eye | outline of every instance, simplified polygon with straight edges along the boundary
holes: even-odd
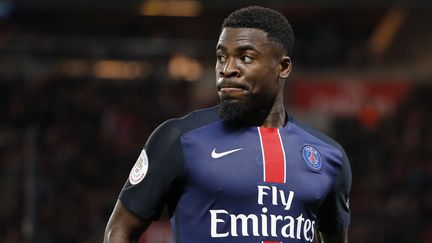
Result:
[[[244,55],[240,57],[240,60],[243,62],[249,64],[247,63],[252,63],[253,59],[252,57],[245,55]]]
[[[226,57],[222,55],[218,54],[217,57],[217,61],[220,63],[224,63],[226,61]]]

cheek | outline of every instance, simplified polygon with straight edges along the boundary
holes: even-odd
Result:
[[[215,73],[216,77],[219,77],[220,64],[216,63],[215,66]]]
[[[254,89],[258,88],[261,90],[271,90],[275,89],[273,87],[277,86],[279,82],[277,71],[274,67],[267,66],[266,68],[262,68],[254,70],[252,71],[254,72],[250,72],[250,79],[253,83]]]

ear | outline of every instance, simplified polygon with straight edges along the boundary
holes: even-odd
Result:
[[[280,68],[279,77],[283,79],[289,78],[288,77],[290,73],[292,68],[292,65],[291,60],[289,56],[283,56],[281,59],[280,66],[281,70]]]

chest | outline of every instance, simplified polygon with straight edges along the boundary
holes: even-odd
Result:
[[[264,130],[257,127],[228,131],[222,127],[214,127],[186,134],[182,139],[183,152],[186,160],[186,172],[187,190],[194,193],[200,198],[204,198],[217,204],[234,204],[246,205],[250,203],[271,208],[279,208],[284,211],[292,207],[309,207],[316,208],[331,189],[334,180],[326,167],[326,157],[320,153],[319,158],[310,158],[304,152],[304,147],[313,142],[287,130],[278,129]],[[324,166],[319,170],[315,169],[309,165],[313,159],[319,160]]]

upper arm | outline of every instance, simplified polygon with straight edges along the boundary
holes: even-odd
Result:
[[[168,122],[163,124],[153,132],[143,149],[120,194],[119,199],[124,207],[138,216],[143,219],[150,220],[154,220],[158,219],[163,209],[166,205],[170,206],[175,203],[174,199],[178,194],[181,183],[178,183],[182,178],[184,174],[184,162],[180,142],[180,131],[173,122]]]
[[[157,219],[166,203],[176,193],[171,193],[176,184],[176,179],[182,175],[182,156],[180,156],[181,150],[179,146],[179,131],[171,122],[166,122],[154,131],[148,140],[137,161],[131,171],[129,177],[120,193],[119,198],[115,206],[106,228],[105,235],[105,242],[131,242],[138,239],[140,235],[149,225],[152,221]]]
[[[327,242],[347,242],[342,240],[346,237],[348,228],[350,221],[349,196],[351,188],[352,177],[350,165],[347,157],[344,151],[341,150],[343,155],[341,162],[341,168],[339,174],[338,174],[333,187],[324,200],[318,211],[318,230],[323,237],[323,240],[327,239]]]
[[[109,220],[106,227],[105,232],[104,239],[104,243],[117,243],[130,242],[137,241],[142,232],[150,225],[150,221],[142,219],[135,215],[125,208],[123,204],[118,200],[116,204]]]

